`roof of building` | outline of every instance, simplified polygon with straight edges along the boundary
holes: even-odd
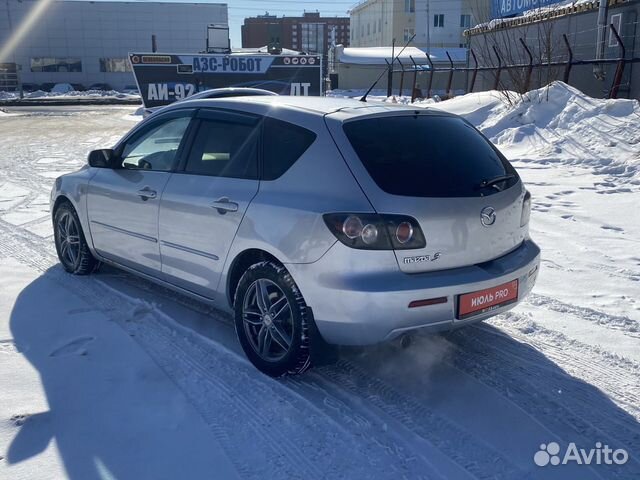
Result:
[[[341,50],[338,55],[338,61],[343,64],[364,65],[385,65],[394,56],[398,57],[403,64],[412,65],[412,58],[418,65],[424,65],[429,63],[426,55],[425,50],[415,47],[408,47],[404,48],[396,46],[395,48],[391,47],[348,47]],[[432,48],[430,56],[432,62],[437,63],[448,62],[447,51],[455,63],[466,62],[467,56],[467,48]]]

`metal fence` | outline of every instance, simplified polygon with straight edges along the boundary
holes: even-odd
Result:
[[[534,72],[545,70],[547,83],[554,80],[561,80],[568,84],[572,83],[572,73],[577,67],[594,66],[599,65],[612,71],[608,85],[604,90],[606,98],[618,98],[620,89],[623,84],[631,90],[633,76],[629,75],[627,81],[623,83],[625,72],[630,65],[640,62],[640,56],[629,56],[624,40],[613,23],[607,27],[617,42],[617,54],[612,58],[594,59],[578,59],[565,32],[561,36],[565,49],[564,58],[556,58],[543,61],[535,61],[531,48],[522,36],[517,39],[518,45],[513,47],[520,49],[519,56],[525,59],[525,62],[509,62],[495,44],[491,45],[487,44],[487,49],[481,57],[473,47],[469,51],[469,60],[467,66],[456,66],[448,53],[449,64],[445,66],[435,66],[428,57],[429,69],[417,64],[413,57],[411,65],[403,65],[396,60],[393,64],[392,74],[387,93],[390,97],[394,92],[394,86],[399,82],[397,91],[400,96],[410,90],[412,103],[418,98],[431,98],[434,94],[434,80],[440,76],[439,84],[446,87],[438,90],[447,98],[459,93],[466,93],[491,89],[496,90],[513,89],[522,93],[530,90],[533,85]],[[513,76],[508,73],[516,70],[521,81],[514,83]],[[486,76],[482,86],[478,85],[478,75]],[[426,81],[422,80],[426,88],[419,88],[418,81],[426,76]],[[482,59],[489,63],[484,65]]]

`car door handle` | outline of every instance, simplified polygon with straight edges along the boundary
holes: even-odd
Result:
[[[237,212],[239,208],[238,204],[229,200],[228,198],[223,197],[211,204],[211,207],[217,210],[221,214],[225,214],[228,212]]]
[[[157,192],[153,190],[148,187],[145,187],[137,192],[140,197],[144,200],[153,199],[157,198]]]

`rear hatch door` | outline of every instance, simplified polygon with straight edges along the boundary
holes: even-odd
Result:
[[[525,190],[515,170],[493,145],[466,121],[459,117],[439,112],[415,111],[404,109],[390,109],[370,115],[357,115],[344,110],[325,117],[328,128],[361,187],[378,213],[409,215],[418,221],[426,240],[426,248],[395,251],[401,271],[414,273],[463,267],[493,260],[517,248],[527,236],[527,228],[520,225]],[[489,185],[485,182],[505,177]]]

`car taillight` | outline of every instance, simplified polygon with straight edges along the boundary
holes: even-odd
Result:
[[[523,227],[529,223],[531,210],[531,195],[529,191],[526,191],[524,198],[522,211],[521,218],[521,227]]]
[[[414,233],[413,227],[410,222],[404,222],[400,223],[397,227],[395,232],[395,236],[399,243],[406,244],[412,240]]]
[[[392,215],[336,213],[323,215],[326,224],[339,241],[352,248],[358,249],[381,250],[403,250],[425,248],[426,242],[422,231],[416,220],[410,217],[402,215]]]

